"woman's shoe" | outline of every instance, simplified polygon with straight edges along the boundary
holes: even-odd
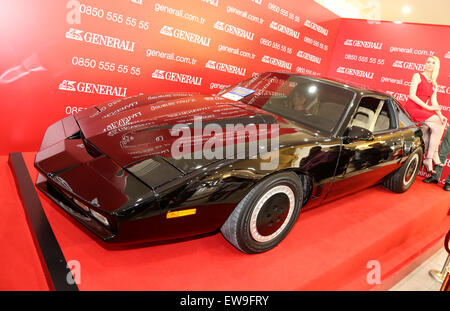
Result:
[[[432,176],[430,177],[429,177],[425,179],[421,180],[425,183],[430,184],[438,184],[439,181]]]
[[[438,157],[438,161],[435,160],[435,155],[437,155],[436,151],[433,157],[433,162],[435,166],[444,167],[445,167],[445,164],[441,163],[440,159]]]
[[[436,174],[436,171],[433,170],[433,163],[432,158],[425,158],[423,161],[423,165],[427,171],[427,172],[432,174]],[[431,161],[426,161],[429,160]],[[427,164],[428,162],[428,166]]]
[[[446,191],[450,191],[450,184],[448,181],[446,184],[445,182],[444,189]]]

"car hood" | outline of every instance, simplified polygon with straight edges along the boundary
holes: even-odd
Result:
[[[198,156],[192,156],[192,160],[187,161],[174,159],[172,148],[180,138],[183,131],[174,131],[175,128],[189,128],[192,139],[188,143],[191,152],[184,150],[183,152],[191,153],[197,150],[195,146],[199,141],[203,144],[207,138],[215,133],[205,134],[205,128],[212,125],[219,126],[224,130],[227,126],[240,124],[244,125],[253,124],[257,126],[279,123],[275,117],[269,113],[257,108],[217,96],[192,95],[188,94],[170,97],[166,95],[148,97],[143,96],[107,103],[75,116],[79,126],[87,143],[116,162],[124,168],[152,157],[162,158],[184,172],[188,172],[214,162],[214,160],[194,159]],[[285,133],[295,131],[287,127],[279,129]]]

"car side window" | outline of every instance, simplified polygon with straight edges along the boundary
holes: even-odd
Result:
[[[395,128],[395,120],[392,114],[389,103],[385,100],[373,97],[368,96],[362,98],[351,123],[351,126],[358,126],[366,129],[372,132],[379,132]]]
[[[410,126],[414,126],[415,124],[411,119],[410,117],[401,105],[396,101],[392,99],[390,100],[393,106],[395,111],[396,111],[398,118],[399,127],[402,128],[408,127]]]

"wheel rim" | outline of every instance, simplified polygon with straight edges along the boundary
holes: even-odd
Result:
[[[403,180],[403,183],[405,186],[409,184],[412,180],[418,168],[419,161],[419,157],[416,153],[408,164],[407,168],[406,168]]]
[[[267,242],[279,236],[287,226],[295,208],[295,196],[293,191],[289,186],[281,185],[271,189],[260,198],[252,212],[250,223],[250,231],[253,239],[258,242]]]

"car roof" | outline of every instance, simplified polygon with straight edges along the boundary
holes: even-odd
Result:
[[[333,79],[326,77],[320,77],[301,74],[297,73],[285,72],[272,72],[275,73],[284,74],[288,74],[292,76],[297,76],[305,78],[312,80],[323,82],[334,85],[339,87],[343,87],[351,90],[362,95],[372,95],[385,96],[390,97],[390,95],[386,93],[372,89],[369,86],[359,85],[353,82],[349,82],[342,80]]]

